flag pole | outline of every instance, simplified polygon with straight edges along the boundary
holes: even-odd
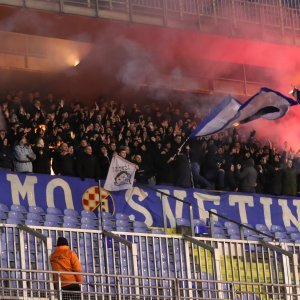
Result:
[[[99,200],[99,204],[100,205],[96,206],[100,208],[100,217],[99,215],[100,220],[99,220],[100,222],[102,245],[104,257],[104,263],[105,273],[108,274],[108,268],[107,257],[107,253],[105,239],[103,220],[102,211],[102,202],[101,191],[102,187],[101,186],[101,182],[99,178],[98,183]]]
[[[190,168],[190,176],[191,180],[192,188],[195,188],[194,178],[193,175],[191,162],[190,157],[190,150],[187,149],[187,155],[188,161]]]
[[[189,141],[190,137],[191,136],[188,136],[178,149],[180,153],[182,149],[185,144]]]
[[[185,140],[180,146],[177,151],[177,152],[173,157],[173,159],[175,159],[181,151],[183,147],[188,141],[190,139],[190,135],[189,137],[185,139]]]
[[[101,182],[99,178],[98,182],[99,198],[99,203],[98,207],[100,208],[100,217],[99,215],[100,221],[100,226],[102,233],[103,231],[103,223],[102,208],[102,202],[101,191],[102,187],[101,186]]]
[[[187,149],[187,156],[189,165],[191,169],[191,173],[190,176],[191,180],[192,188],[195,188],[195,185],[193,176],[191,163],[190,156],[190,150]],[[180,147],[179,150],[178,154],[179,153],[180,153],[182,149],[183,146],[189,141],[190,137],[189,135]]]
[[[191,169],[190,179],[191,179],[192,188],[196,187],[195,186],[192,170],[191,165],[190,154],[188,149],[187,152],[187,156],[189,165]],[[190,137],[191,136],[188,136],[178,149],[177,153],[173,156],[173,160],[178,156],[182,149],[185,144],[189,141]]]

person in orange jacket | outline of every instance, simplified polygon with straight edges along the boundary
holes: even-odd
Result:
[[[55,251],[51,254],[50,258],[50,262],[53,270],[61,273],[60,275],[62,292],[62,300],[67,300],[71,299],[74,300],[81,299],[80,291],[81,291],[80,285],[83,281],[83,276],[80,274],[65,274],[62,272],[75,272],[82,273],[82,269],[81,264],[75,252],[69,248],[67,239],[63,237],[58,237]],[[58,274],[54,274],[54,284],[57,289],[58,287]]]

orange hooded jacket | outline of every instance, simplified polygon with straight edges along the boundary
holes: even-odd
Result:
[[[82,268],[80,262],[77,256],[74,251],[70,250],[69,247],[64,245],[65,246],[57,246],[55,250],[50,257],[50,261],[53,271],[64,272],[77,272],[82,273]],[[69,285],[73,283],[82,283],[83,279],[83,276],[79,274],[61,274],[61,286],[63,287]],[[54,273],[54,280],[57,285],[58,275]]]

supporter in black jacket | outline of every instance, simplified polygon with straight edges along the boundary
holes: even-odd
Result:
[[[69,153],[68,145],[66,143],[62,143],[61,147],[59,152],[57,152],[53,159],[53,170],[56,175],[74,176],[75,175],[74,170],[74,155]]]
[[[270,172],[270,194],[275,195],[280,195],[282,191],[282,169],[280,168],[280,164],[279,159],[278,157],[278,161],[273,163],[272,168]],[[275,155],[275,159],[276,161],[276,157]]]
[[[190,142],[191,145],[190,156],[191,167],[194,184],[195,187],[202,188],[206,188],[210,189],[211,185],[209,181],[201,175],[201,161],[202,161],[205,154],[203,150],[202,141],[198,138]]]
[[[205,157],[204,164],[205,169],[204,172],[204,176],[213,186],[214,184],[216,189],[220,190],[224,189],[225,185],[224,181],[225,173],[224,168],[225,162],[224,149],[222,145],[218,147],[214,146],[216,145],[211,145],[208,149],[208,151]]]
[[[39,138],[36,144],[32,149],[36,156],[36,158],[33,162],[33,172],[35,173],[39,173],[50,174],[51,172],[51,153],[48,147],[45,147],[44,140],[41,138]]]
[[[105,180],[107,176],[108,173],[111,160],[111,158],[108,154],[107,148],[104,146],[103,145],[100,149],[100,153],[98,157],[99,165],[100,179]]]
[[[239,188],[237,189],[241,192],[251,193],[255,193],[256,189],[257,181],[256,183],[257,177],[257,172],[254,166],[254,159],[250,158],[246,161],[245,162],[244,168],[241,172],[241,166],[239,163],[236,167],[236,177],[239,183]]]
[[[191,176],[192,176],[190,163],[185,148],[185,150],[181,152],[175,157],[174,164],[174,184],[175,186],[179,186],[184,188],[188,188],[192,187],[192,185]]]
[[[172,156],[167,148],[164,148],[161,152],[159,156],[157,174],[157,180],[158,184],[163,185],[173,185],[174,178],[173,161],[173,156]]]
[[[0,151],[0,169],[5,170],[13,170],[13,157],[11,148],[8,144],[8,139],[6,138],[4,138],[2,144],[1,142]]]
[[[270,178],[272,170],[272,168],[270,164],[268,162],[268,155],[263,155],[260,160],[260,164],[258,166],[260,171],[259,174],[260,179],[261,177],[262,183],[262,193],[269,194],[270,192],[271,179]]]
[[[138,183],[149,184],[156,184],[156,182],[154,174],[154,170],[151,164],[150,166],[148,162],[143,161],[142,156],[138,154],[138,155],[135,156],[135,161],[133,161],[137,164],[138,168],[136,171],[135,176],[135,178]]]
[[[290,159],[288,159],[287,162],[287,166],[282,171],[282,194],[285,195],[292,196],[296,196],[297,194],[297,176],[298,172],[297,171],[293,166],[293,161]]]
[[[92,154],[92,147],[88,144],[84,149],[84,153],[81,154],[77,159],[77,173],[79,177],[83,180],[86,178],[93,178],[96,180],[100,179],[99,178],[99,162],[96,156]]]
[[[225,190],[232,191],[236,191],[238,190],[238,186],[235,174],[235,168],[233,164],[232,163],[230,167],[225,173]]]
[[[298,153],[296,157],[294,157],[293,162],[293,166],[297,171],[297,194],[300,194],[300,157],[298,157]]]

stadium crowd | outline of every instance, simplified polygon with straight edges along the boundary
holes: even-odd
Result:
[[[183,110],[181,106],[168,103],[160,107],[158,102],[154,103],[129,106],[112,100],[100,100],[89,107],[77,101],[65,103],[64,99],[57,100],[51,92],[44,98],[37,92],[25,95],[21,92],[11,92],[4,95],[1,100],[1,107],[7,128],[0,131],[0,169],[51,174],[51,168],[56,175],[78,176],[83,180],[87,178],[102,179],[106,178],[112,156],[116,153],[136,164],[136,182],[146,184],[173,185],[183,187],[195,187],[220,190],[263,193],[277,195],[296,195],[300,188],[299,174],[300,164],[297,154],[287,147],[287,143],[280,149],[275,147],[271,142],[263,143],[257,140],[254,130],[247,136],[243,136],[234,128],[206,137],[200,137],[192,139],[182,147],[181,146],[197,124],[197,119],[193,113]]]

